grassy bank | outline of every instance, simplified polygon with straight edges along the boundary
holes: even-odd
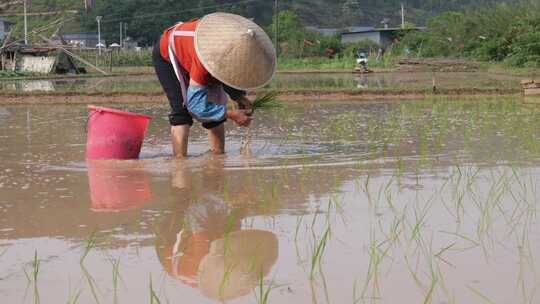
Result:
[[[512,67],[506,64],[489,62],[491,63],[481,63],[481,69],[489,73],[496,74],[502,74],[515,76],[519,76],[524,78],[533,79],[540,79],[540,68],[534,68]]]

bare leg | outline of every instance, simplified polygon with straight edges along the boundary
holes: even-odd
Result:
[[[211,152],[215,154],[223,154],[225,151],[225,128],[224,123],[223,123],[218,126],[208,130],[207,132],[208,134],[208,139],[210,143],[211,147]]]
[[[187,156],[188,141],[190,128],[190,125],[181,125],[177,126],[172,126],[171,129],[172,141],[173,149],[173,153],[176,158],[182,158]]]

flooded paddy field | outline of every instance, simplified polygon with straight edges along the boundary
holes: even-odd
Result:
[[[412,102],[337,102],[289,103],[282,109],[258,112],[252,131],[251,156],[240,155],[240,144],[247,131],[227,122],[227,156],[212,156],[205,153],[207,148],[203,130],[195,125],[191,138],[190,155],[186,160],[171,160],[166,105],[152,104],[115,107],[154,116],[139,161],[84,162],[86,106],[38,105],[0,106],[0,297],[2,303],[249,303],[538,303],[540,278],[540,225],[537,217],[540,194],[540,108],[523,105],[517,96],[467,101],[456,99],[430,99]]]
[[[341,90],[358,91],[415,91],[432,90],[434,82],[439,90],[477,90],[481,91],[494,89],[505,91],[520,90],[519,78],[511,76],[480,72],[444,73],[414,72],[416,73],[407,73],[355,74],[351,73],[323,74],[310,73],[278,74],[267,89],[285,91],[337,91]],[[56,79],[0,81],[0,93],[7,94],[71,93],[73,92],[91,94],[104,93],[152,93],[161,94],[162,90],[155,75],[140,75],[136,76],[97,78]]]

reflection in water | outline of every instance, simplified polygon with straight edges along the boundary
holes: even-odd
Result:
[[[136,208],[141,208],[152,196],[148,179],[145,173],[137,162],[123,161],[95,161],[87,160],[89,185],[91,200],[91,210],[98,212],[106,212],[123,211]]]
[[[0,108],[0,126],[6,125],[8,120],[11,115],[9,110],[5,108],[1,107]]]
[[[241,222],[247,215],[246,187],[228,188],[228,194],[222,198],[215,194],[222,191],[224,185],[223,158],[209,156],[200,181],[192,179],[193,173],[186,162],[176,162],[176,169],[173,173],[172,186],[179,189],[178,197],[183,199],[179,205],[180,209],[162,222],[157,238],[156,248],[160,262],[168,274],[182,283],[195,288],[199,288],[204,295],[212,299],[225,300],[233,299],[249,294],[263,276],[267,275],[278,258],[278,239],[272,232],[244,227]],[[199,185],[203,189],[196,189]],[[188,200],[184,198],[194,196]]]
[[[30,81],[22,82],[21,85],[21,91],[26,92],[37,92],[35,91],[50,92],[55,91],[54,85],[52,81],[50,80],[33,80],[35,81]]]

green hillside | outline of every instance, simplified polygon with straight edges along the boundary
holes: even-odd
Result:
[[[274,13],[274,1],[268,0],[173,0],[117,0],[113,1],[97,0],[95,9],[87,15],[84,11],[84,0],[31,0],[30,12],[45,12],[75,10],[79,11],[76,22],[70,22],[64,26],[63,32],[95,31],[97,27],[94,16],[103,15],[103,35],[107,41],[118,40],[120,22],[128,23],[128,35],[143,44],[152,44],[164,28],[180,20],[188,20],[215,11],[225,11],[238,13],[255,19],[259,24],[266,25],[270,24]],[[487,7],[499,2],[517,2],[519,1],[487,0],[410,0],[406,1],[394,0],[279,0],[279,9],[295,11],[306,25],[326,27],[343,27],[357,25],[379,26],[382,18],[388,18],[391,25],[398,25],[401,21],[400,2],[405,4],[406,21],[419,25],[424,25],[428,18],[448,10],[466,10],[476,7]],[[69,13],[47,16],[31,16],[28,21],[31,29],[45,25],[59,18],[74,15]],[[17,23],[15,34],[20,37],[22,30],[22,17],[10,17],[9,19]],[[10,7],[11,12],[22,12],[22,4]]]
[[[84,9],[84,4],[83,0],[33,0],[28,2],[28,28],[29,32],[45,27],[53,23],[63,20],[73,19],[73,21],[64,23],[74,29],[80,29],[80,17],[81,13]],[[0,15],[6,16],[7,20],[15,24],[13,30],[12,37],[19,39],[23,39],[24,26],[22,14],[24,10],[21,1],[8,0],[0,9]],[[39,32],[48,38],[59,26],[53,26]],[[35,35],[31,35],[30,40],[35,43],[41,39]]]

